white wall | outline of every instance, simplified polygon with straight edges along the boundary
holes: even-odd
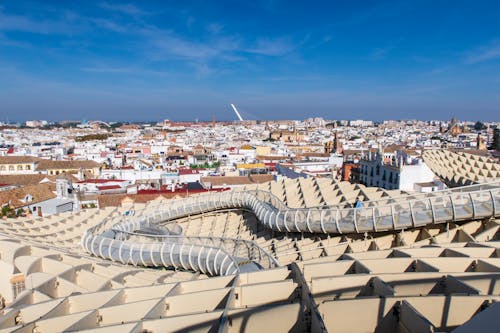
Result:
[[[132,181],[120,182],[109,180],[108,182],[104,183],[95,183],[91,182],[83,183],[73,183],[73,187],[76,189],[86,192],[98,192],[98,187],[101,186],[106,186],[117,185],[121,187],[123,189],[127,187],[129,185],[131,185]]]
[[[169,147],[168,145],[151,145],[151,154],[160,154],[162,153],[166,155],[168,151]]]
[[[198,173],[196,174],[183,174],[179,175],[179,182],[182,183],[189,183],[196,182],[200,181],[202,174]]]
[[[402,169],[400,174],[400,178],[399,189],[407,191],[414,191],[414,184],[424,182],[430,182],[434,180],[435,176],[429,167],[423,162],[421,164],[415,165],[405,165]]]
[[[117,169],[112,170],[102,170],[101,177],[102,178],[110,179],[114,176],[116,179],[129,180],[133,182],[137,180],[154,180],[161,179],[162,174],[166,171],[159,170],[145,171],[146,170],[140,171],[127,169],[123,170]]]
[[[1,260],[0,261],[0,272],[2,272],[2,274],[0,274],[0,295],[3,296],[8,303],[12,302],[13,298],[13,294],[12,285],[10,282],[14,269],[13,265],[12,265]]]
[[[337,168],[341,168],[343,164],[343,157],[341,156],[337,156],[332,154],[329,159],[329,161],[328,163],[332,166]]]

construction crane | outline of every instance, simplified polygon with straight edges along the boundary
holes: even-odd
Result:
[[[244,120],[241,116],[234,104],[230,104],[232,108],[236,114],[239,120],[240,121],[244,121]]]

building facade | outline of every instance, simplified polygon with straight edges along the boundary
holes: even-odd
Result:
[[[0,175],[25,174],[31,174],[35,173],[35,171],[37,164],[40,159],[35,157],[27,156],[0,156]]]
[[[384,158],[384,154],[378,153],[371,154],[367,157],[360,160],[360,169],[359,182],[367,186],[381,187],[385,189],[392,190],[397,189],[407,191],[418,191],[417,183],[433,182],[436,177],[429,167],[419,158],[410,160],[401,158],[397,159],[388,160]]]

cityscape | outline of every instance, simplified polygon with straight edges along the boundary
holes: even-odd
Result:
[[[500,65],[499,37],[500,6],[480,3],[484,7],[455,2],[436,3],[427,14],[428,3],[369,1],[354,5],[320,1],[314,9],[303,3],[224,1],[215,5],[191,0],[181,4],[161,2],[89,2],[82,5],[25,1],[0,3],[0,243],[0,332],[296,332],[496,332],[500,326],[500,103],[498,96]],[[412,29],[422,16],[440,27],[427,43],[418,43],[429,27],[416,34]],[[384,48],[371,46],[373,32],[383,36]],[[427,52],[425,56],[412,56],[413,65],[406,66],[408,50]],[[349,33],[367,49],[350,44]],[[474,38],[456,36],[473,28]]]

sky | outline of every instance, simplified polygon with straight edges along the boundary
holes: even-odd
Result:
[[[449,119],[453,116],[465,120],[500,121],[500,1],[490,1],[425,1],[320,1],[281,0],[155,1],[120,2],[116,1],[38,1],[0,0],[0,121],[22,121],[30,119],[64,120],[147,121],[168,119],[175,120],[232,120],[236,118],[229,103],[236,104],[244,118],[257,120],[320,117],[327,119]]]

